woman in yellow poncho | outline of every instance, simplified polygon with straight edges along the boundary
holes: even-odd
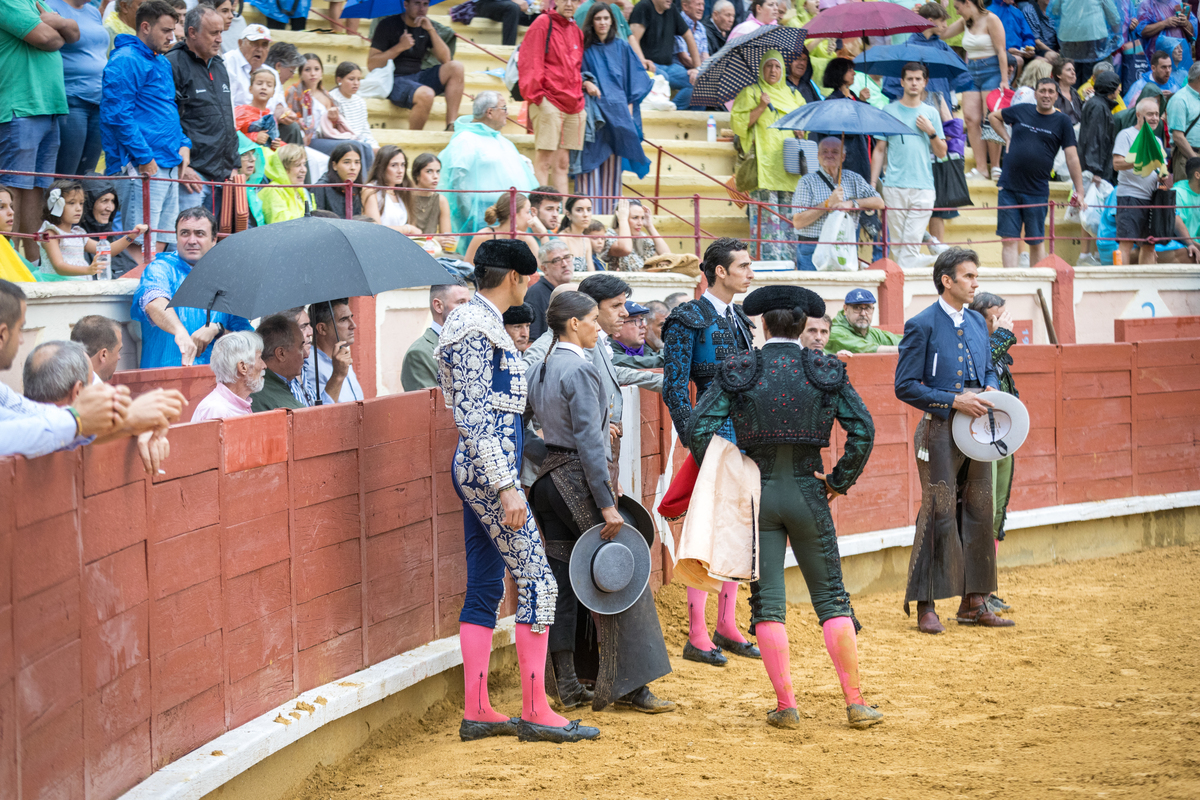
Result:
[[[265,220],[267,224],[304,217],[306,211],[316,207],[311,192],[303,188],[275,188],[276,185],[295,185],[304,183],[307,176],[307,156],[303,147],[289,143],[266,158],[265,178],[270,182],[258,191]]]
[[[783,164],[783,144],[794,133],[769,127],[783,116],[806,103],[799,92],[789,86],[785,78],[786,65],[780,52],[772,50],[765,54],[760,65],[759,81],[744,88],[736,98],[731,110],[732,127],[744,151],[749,153],[752,145],[756,151],[758,188],[749,193],[752,199],[765,204],[761,222],[761,238],[758,233],[759,206],[750,204],[750,238],[760,238],[767,241],[760,245],[752,245],[753,256],[763,260],[795,260],[795,233],[790,221],[793,211],[790,206],[798,177],[787,173]]]

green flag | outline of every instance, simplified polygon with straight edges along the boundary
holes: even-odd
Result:
[[[1125,156],[1127,161],[1134,163],[1133,172],[1142,177],[1147,177],[1155,171],[1163,172],[1165,168],[1166,157],[1161,144],[1150,125],[1143,124],[1141,129],[1131,145],[1129,152]]]

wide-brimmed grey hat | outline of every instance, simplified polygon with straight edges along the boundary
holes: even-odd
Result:
[[[651,514],[629,494],[622,494],[617,503],[618,512],[626,522],[641,532],[646,541],[648,546],[653,546],[655,538],[655,527]]]
[[[955,444],[968,458],[978,461],[997,461],[1014,453],[1024,442],[1029,434],[1030,426],[1029,414],[1023,403],[1015,396],[999,391],[981,393],[979,397],[994,404],[989,414],[974,418],[962,413],[955,413],[952,423],[952,431]]]
[[[646,539],[641,531],[626,522],[612,540],[604,540],[600,536],[604,524],[596,525],[584,533],[574,545],[569,566],[570,581],[577,598],[589,610],[610,615],[625,611],[637,601],[647,586],[651,568],[651,555]]]

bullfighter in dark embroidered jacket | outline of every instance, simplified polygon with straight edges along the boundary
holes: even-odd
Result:
[[[499,735],[517,735],[522,741],[545,740],[561,742],[595,738],[600,731],[567,720],[549,709],[544,684],[549,625],[553,622],[557,587],[519,478],[528,387],[522,358],[503,324],[503,310],[522,303],[529,277],[538,267],[528,247],[517,240],[485,241],[474,258],[478,291],[470,302],[454,310],[445,322],[434,356],[439,368],[438,380],[447,408],[452,411],[460,436],[451,467],[453,485],[463,504],[467,589],[460,621],[460,641],[463,653],[466,701],[460,736],[464,741]],[[516,644],[524,703],[520,719],[508,718],[492,709],[486,691],[493,630],[504,591],[503,576],[506,567],[517,583]]]
[[[842,577],[839,549],[828,499],[846,493],[862,473],[873,447],[874,429],[870,414],[847,378],[844,365],[834,357],[803,348],[797,341],[808,317],[824,316],[824,302],[813,292],[792,285],[758,289],[747,296],[744,308],[749,315],[762,314],[767,341],[761,350],[736,355],[723,363],[713,385],[699,400],[691,418],[687,442],[697,462],[701,461],[713,436],[731,423],[740,447],[758,465],[762,483],[761,505],[758,511],[760,579],[751,584],[751,616],[766,669],[777,694],[777,708],[768,713],[768,723],[779,728],[796,728],[800,723],[790,676],[784,574],[785,549],[789,540],[804,577],[843,691],[849,723],[862,728],[882,721],[882,714],[865,704],[859,686],[856,634],[858,627]],[[835,418],[847,434],[842,456],[832,470],[825,475],[820,449],[827,447]]]
[[[730,238],[720,238],[707,248],[701,268],[710,286],[701,298],[676,306],[663,325],[664,353],[663,396],[677,433],[683,441],[691,415],[690,384],[695,383],[698,398],[709,387],[717,373],[719,364],[736,353],[751,352],[754,326],[740,306],[733,303],[734,296],[748,290],[754,275],[746,243]],[[738,582],[725,582],[719,596],[716,633],[710,639],[705,616],[708,592],[688,587],[689,637],[683,653],[685,659],[723,667],[728,662],[721,649],[752,658],[761,657],[757,648],[743,637],[737,628],[735,614]],[[732,428],[728,426],[719,434],[734,441]]]
[[[985,601],[997,588],[996,561],[993,534],[992,463],[968,459],[955,444],[952,431],[952,414],[963,413],[975,418],[985,415],[991,405],[985,394],[999,388],[989,344],[987,324],[979,313],[968,308],[977,288],[978,257],[973,250],[954,247],[937,256],[933,276],[940,299],[906,322],[895,375],[896,398],[924,412],[914,437],[922,500],[917,518],[904,606],[908,614],[910,601],[917,601],[919,631],[934,634],[945,631],[935,610],[936,599],[962,596],[956,621],[986,627],[1006,627],[1016,624],[993,613]]]

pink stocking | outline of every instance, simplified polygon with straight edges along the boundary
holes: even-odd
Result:
[[[1000,544],[1000,543],[999,539],[995,540],[995,551],[997,558],[998,556]]]
[[[516,647],[521,676],[522,698],[522,719],[535,724],[559,727],[567,725],[569,721],[551,710],[545,692],[544,675],[548,646],[548,632],[538,634],[533,632],[531,624],[516,624]]]
[[[762,655],[763,662],[777,696],[777,710],[796,707],[790,672],[790,653],[785,624],[777,622],[757,622],[756,627],[757,643]]]
[[[826,621],[823,626],[825,644],[837,672],[847,705],[864,703],[860,690],[855,628],[852,619],[848,617],[836,617]]]
[[[493,628],[466,623],[460,623],[460,641],[463,657],[465,688],[465,701],[464,718],[471,721],[494,722],[504,721],[507,717],[493,710],[488,697],[487,681],[493,636]]]
[[[741,643],[746,641],[738,629],[736,621],[736,606],[739,583],[735,581],[726,581],[723,585],[718,597],[719,612],[716,629],[718,633],[735,642]]]
[[[708,593],[701,590],[689,587],[687,591],[689,618],[689,641],[693,646],[702,651],[710,651],[715,647],[708,633],[706,618],[706,608]]]

